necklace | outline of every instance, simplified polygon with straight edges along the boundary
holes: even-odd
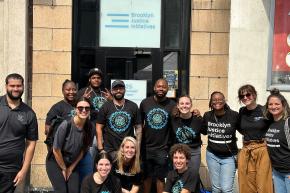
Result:
[[[125,105],[125,100],[122,106],[121,107],[121,108],[116,107],[120,105],[116,105],[114,102],[113,100],[113,102],[114,106],[117,111],[122,111],[124,109]]]
[[[94,89],[90,86],[91,89],[95,96],[99,96],[104,97],[101,95],[103,95],[100,88],[98,90],[100,94],[97,94]]]

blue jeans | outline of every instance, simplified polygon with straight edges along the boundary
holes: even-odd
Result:
[[[210,177],[212,188],[212,193],[233,193],[233,188],[236,169],[235,166],[234,158],[232,157],[219,157],[208,151],[206,151],[206,158]]]
[[[274,169],[272,171],[274,186],[274,188],[276,193],[289,193],[290,191],[290,173],[281,173]]]
[[[78,164],[79,178],[80,184],[81,184],[84,177],[88,175],[93,173],[93,163],[92,163],[93,161],[91,156],[89,152],[86,152],[84,156],[80,161]]]

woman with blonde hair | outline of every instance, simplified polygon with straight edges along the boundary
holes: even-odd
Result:
[[[118,178],[120,179],[122,188],[122,193],[137,193],[139,190],[141,183],[141,179],[140,158],[140,153],[139,149],[138,144],[135,138],[128,136],[123,139],[123,140],[117,153],[117,157],[114,163],[114,167],[115,167],[113,171]]]

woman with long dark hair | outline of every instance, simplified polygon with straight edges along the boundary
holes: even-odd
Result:
[[[236,169],[235,162],[236,157],[238,150],[236,142],[236,132],[238,125],[238,113],[230,109],[230,107],[226,104],[225,97],[223,93],[219,91],[215,91],[210,95],[209,107],[211,110],[205,113],[203,118],[204,120],[204,127],[206,130],[208,137],[208,144],[206,153],[206,157],[211,183],[213,193],[232,193]]]
[[[90,104],[88,100],[84,98],[81,98],[76,101],[75,112],[76,112],[73,118],[69,120],[64,120],[59,126],[55,134],[53,143],[52,152],[53,152],[52,156],[47,156],[46,163],[46,168],[48,176],[52,184],[55,193],[79,193],[79,173],[77,169],[77,165],[82,158],[91,143],[91,135],[92,126],[89,120],[90,108]]]
[[[265,134],[269,127],[270,121],[265,118],[263,113],[264,107],[256,103],[257,97],[257,93],[255,89],[252,85],[247,84],[240,87],[238,93],[239,101],[246,106],[240,108],[239,113],[239,123],[240,131],[243,135],[243,147],[239,153],[238,160],[238,168],[239,190],[240,193],[273,193],[272,170],[269,155],[267,149],[265,138]]]
[[[189,162],[189,169],[192,173],[197,174],[194,179],[192,179],[195,191],[193,192],[199,192],[199,171],[201,159],[201,146],[202,142],[201,139],[202,119],[191,112],[192,105],[192,101],[188,94],[180,97],[177,101],[176,107],[172,110],[172,128],[174,139],[174,144],[187,144],[190,148],[191,158]]]
[[[117,153],[117,157],[115,163],[114,174],[120,179],[122,188],[122,193],[138,193],[139,190],[141,185],[141,179],[140,158],[140,154],[138,144],[135,138],[128,136],[123,139],[123,140]]]
[[[266,106],[265,116],[271,121],[271,123],[267,132],[266,135],[267,146],[271,161],[274,187],[276,193],[290,193],[290,128],[289,130],[290,121],[289,123],[290,110],[288,102],[278,89],[273,89],[267,99]]]
[[[103,153],[99,153],[99,155],[97,155],[96,164],[95,162],[96,168],[96,172],[92,174],[87,176],[83,181],[81,188],[81,193],[122,193],[121,189],[121,185],[119,179],[113,175],[111,173],[112,164],[112,160],[109,154],[104,152]]]

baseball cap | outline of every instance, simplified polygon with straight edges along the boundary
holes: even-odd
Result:
[[[121,87],[125,87],[125,83],[121,80],[115,80],[112,84],[112,88],[119,86]]]
[[[90,69],[90,70],[88,74],[89,79],[91,76],[92,76],[96,74],[100,76],[101,77],[103,77],[103,75],[102,71],[98,68],[94,68]]]

